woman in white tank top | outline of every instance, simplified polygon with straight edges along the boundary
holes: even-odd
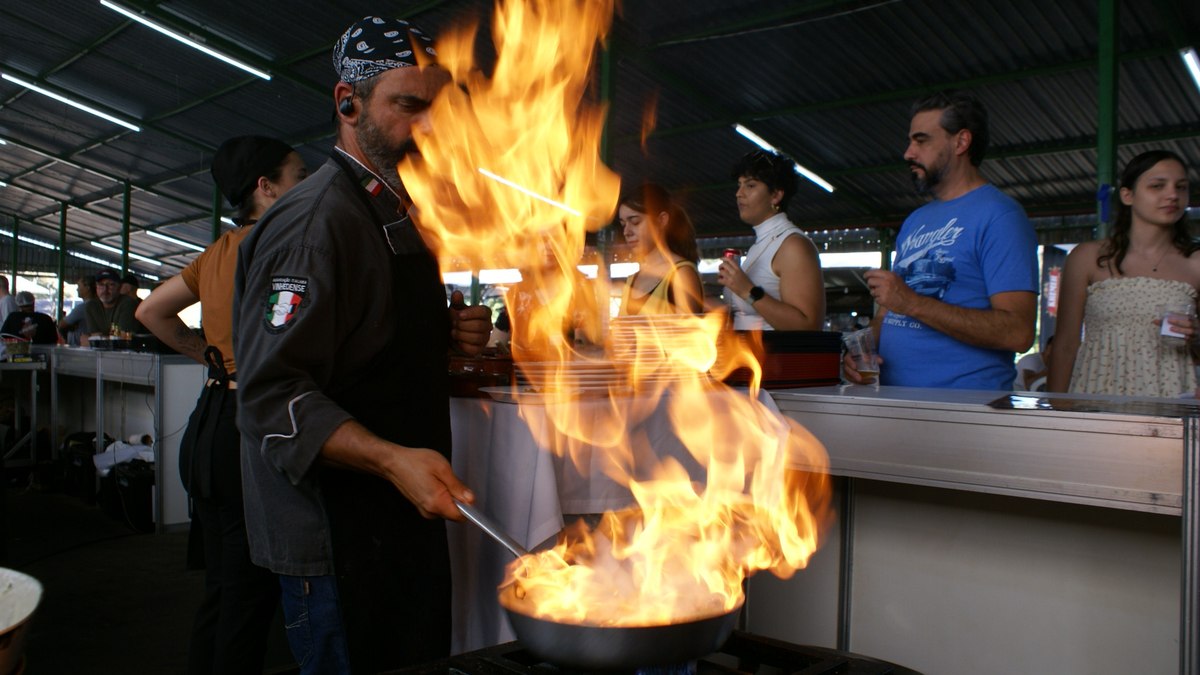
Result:
[[[732,176],[739,183],[736,197],[740,218],[755,229],[756,240],[741,262],[731,257],[722,261],[718,269],[718,281],[726,290],[736,330],[822,330],[825,316],[824,283],[816,247],[807,236],[786,217],[786,207],[798,186],[791,159],[772,153],[756,151],[746,155],[733,169]]]

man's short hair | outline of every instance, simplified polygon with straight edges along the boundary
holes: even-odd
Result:
[[[953,90],[937,92],[919,100],[913,104],[910,114],[910,118],[923,111],[941,110],[940,126],[950,134],[954,134],[964,129],[970,130],[972,139],[968,152],[969,159],[974,166],[978,167],[984,159],[989,143],[988,117],[987,110],[980,101],[971,95]]]
[[[121,278],[121,284],[130,284],[134,289],[138,289],[140,285],[138,278],[132,274],[127,274]]]

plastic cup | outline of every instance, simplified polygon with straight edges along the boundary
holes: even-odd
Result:
[[[1157,315],[1161,317],[1160,338],[1164,343],[1174,346],[1183,346],[1187,341],[1187,335],[1178,331],[1172,323],[1186,323],[1194,321],[1196,314],[1195,306],[1191,303],[1157,304],[1156,309]]]
[[[845,334],[842,339],[857,371],[865,384],[878,382],[879,366],[876,350],[875,336],[872,328],[868,327],[863,329]]]

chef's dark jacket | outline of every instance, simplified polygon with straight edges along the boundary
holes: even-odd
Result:
[[[392,484],[375,476],[332,468],[317,461],[321,447],[338,426],[353,418],[382,438],[410,447],[432,448],[449,457],[450,445],[447,361],[449,319],[437,262],[412,224],[401,216],[397,197],[354,160],[344,156],[332,159],[273,205],[240,247],[235,293],[234,342],[238,367],[239,427],[243,435],[243,475],[246,521],[253,562],[282,574],[301,576],[337,574],[354,658],[355,609],[371,608],[360,625],[394,620],[395,614],[422,615],[404,631],[418,633],[424,623],[439,634],[429,647],[441,652],[441,631],[449,622],[449,568],[444,521],[424,519]],[[377,646],[397,651],[396,642]]]

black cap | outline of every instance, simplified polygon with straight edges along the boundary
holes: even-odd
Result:
[[[99,282],[103,280],[111,280],[119,283],[121,280],[119,273],[114,269],[108,268],[97,273],[94,281]]]
[[[135,275],[131,273],[124,275],[121,279],[121,283],[125,284],[126,283],[130,284],[136,288],[140,286],[139,281]]]
[[[252,192],[260,177],[270,174],[294,149],[285,143],[273,138],[261,136],[241,136],[226,140],[215,153],[211,168],[211,173],[218,188],[234,208],[240,207],[248,195]]]

